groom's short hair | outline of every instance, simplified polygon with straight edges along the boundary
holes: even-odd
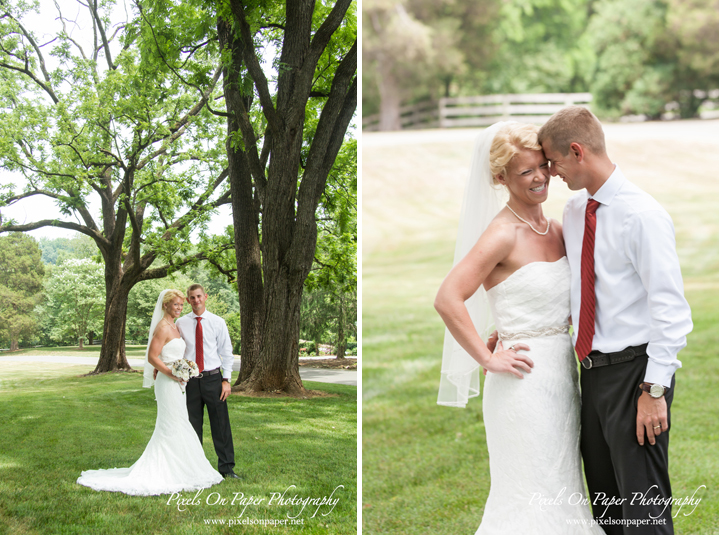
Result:
[[[590,150],[594,154],[601,155],[606,153],[604,133],[601,124],[594,114],[586,108],[581,106],[568,106],[555,113],[540,129],[538,133],[538,140],[541,145],[546,141],[550,141],[552,149],[559,152],[564,156],[568,154],[571,143],[576,142]]]
[[[187,290],[187,295],[189,298],[190,293],[198,289],[202,290],[202,294],[206,294],[206,292],[204,288],[201,284],[196,283],[191,285],[190,285]]]

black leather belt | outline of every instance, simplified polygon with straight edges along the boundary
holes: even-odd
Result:
[[[221,372],[221,367],[219,367],[212,370],[205,370],[201,372],[199,376],[192,378],[200,378],[205,375],[213,375]]]
[[[645,355],[648,344],[637,346],[629,347],[621,351],[609,353],[603,353],[595,350],[589,353],[585,359],[581,361],[581,365],[586,369],[590,369],[630,361],[636,357],[641,355]]]

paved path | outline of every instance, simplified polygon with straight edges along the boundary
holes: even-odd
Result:
[[[300,375],[303,380],[357,386],[357,370],[341,370],[314,368],[300,367]],[[25,355],[9,356],[0,356],[0,363],[4,361],[23,362],[41,362],[84,365],[94,366],[97,362],[97,357],[57,356],[39,356]],[[127,360],[132,367],[139,368],[143,366],[144,359],[130,358]],[[239,371],[239,362],[236,358],[233,368],[234,371]]]

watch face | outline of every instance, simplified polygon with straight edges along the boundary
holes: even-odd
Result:
[[[664,392],[664,387],[661,385],[657,384],[653,384],[650,389],[650,392],[649,392],[652,397],[658,398],[662,396]]]

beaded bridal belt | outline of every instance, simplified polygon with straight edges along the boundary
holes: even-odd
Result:
[[[531,338],[568,333],[569,329],[569,325],[563,325],[561,326],[536,330],[532,330],[509,333],[498,332],[499,340],[504,341],[509,341],[513,340]]]

